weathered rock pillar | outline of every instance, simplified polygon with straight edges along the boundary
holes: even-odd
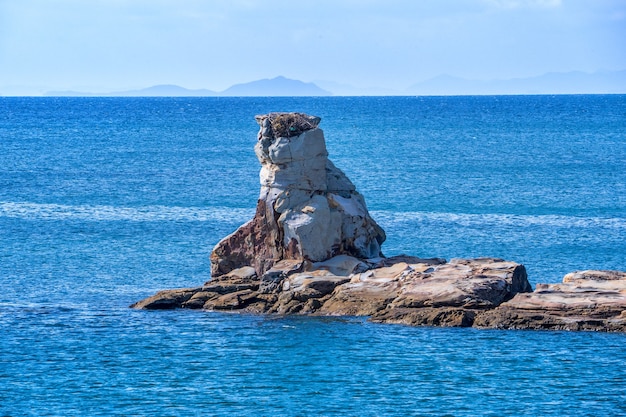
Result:
[[[252,266],[260,278],[279,261],[320,262],[340,254],[344,254],[363,259],[382,257],[381,246],[385,239],[385,233],[369,215],[363,196],[357,192],[353,183],[329,160],[323,132],[318,126],[321,118],[298,113],[272,113],[255,117],[260,126],[255,152],[261,164],[260,178],[261,190],[254,218],[218,243],[211,254],[212,276],[217,277],[244,266]]]

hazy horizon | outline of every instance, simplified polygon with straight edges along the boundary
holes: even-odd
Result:
[[[471,95],[586,94],[626,94],[626,70],[614,72],[585,73],[576,71],[565,73],[549,73],[538,77],[520,78],[505,80],[471,80],[443,75],[415,84],[404,90],[372,89],[359,89],[346,84],[340,84],[329,81],[317,81],[308,83],[279,76],[269,79],[263,79],[234,85],[222,91],[215,91],[207,89],[191,89],[173,84],[161,84],[133,90],[119,90],[104,92],[98,92],[67,90],[50,90],[40,94],[32,94],[28,96],[95,96],[130,97],[153,96],[193,97],[266,96],[411,96]]]
[[[0,0],[0,95],[39,95],[49,91],[83,91],[97,93],[142,89],[156,85],[173,84],[189,89],[206,89],[219,92],[237,84],[280,76],[315,83],[322,88],[333,85],[364,92],[402,92],[419,83],[443,75],[473,80],[507,80],[542,76],[549,73],[620,71],[626,69],[626,49],[621,45],[626,37],[626,2],[622,0],[603,0],[588,2],[572,0],[478,0],[433,2],[354,0],[295,3],[284,0],[265,1],[135,0],[95,0],[88,2],[77,0],[25,0],[18,2]]]

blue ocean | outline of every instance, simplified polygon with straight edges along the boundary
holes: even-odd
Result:
[[[528,96],[256,98],[84,98],[0,97],[0,416],[507,416],[626,416],[626,334],[483,330],[372,324],[363,318],[277,317],[197,311],[136,311],[127,306],[161,289],[198,286],[210,278],[209,255],[215,243],[252,217],[259,191],[259,164],[253,152],[258,127],[253,116],[274,111],[298,111],[320,116],[331,160],[347,174],[364,196],[371,214],[388,234],[382,251],[388,256],[403,254],[442,258],[495,256],[525,264],[532,284],[559,282],[565,273],[583,269],[626,269],[626,95]]]

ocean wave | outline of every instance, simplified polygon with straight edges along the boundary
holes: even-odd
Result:
[[[414,223],[427,223],[452,224],[464,227],[506,226],[511,227],[526,227],[530,226],[564,228],[591,228],[626,229],[626,219],[614,217],[587,217],[560,215],[535,215],[501,214],[494,213],[484,214],[427,212],[394,212],[381,210],[370,212],[374,219],[382,225],[397,226]]]
[[[162,221],[186,221],[244,223],[254,216],[254,208],[202,207],[161,206],[157,205],[138,207],[120,207],[105,205],[76,205],[46,204],[26,202],[0,202],[0,217],[40,220],[64,220],[107,221],[135,221],[139,222]],[[421,223],[446,225],[447,224],[465,227],[505,226],[512,227],[526,227],[531,226],[565,228],[601,228],[626,230],[626,219],[614,217],[585,217],[561,215],[535,215],[501,214],[496,213],[480,214],[437,212],[422,212],[418,211],[406,212],[376,210],[371,212],[372,217],[384,227],[399,227],[409,224]]]
[[[206,208],[165,206],[121,207],[102,205],[73,205],[47,204],[24,202],[0,202],[0,217],[40,220],[75,220],[98,221],[136,221],[140,222],[155,221],[196,221],[205,222],[209,221],[226,222],[245,222],[254,216],[254,209],[243,208],[211,207]]]

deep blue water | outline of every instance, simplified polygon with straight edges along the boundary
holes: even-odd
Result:
[[[39,415],[518,415],[539,416],[626,415],[626,335],[618,334],[419,328],[370,324],[361,319],[292,318],[262,317],[191,311],[146,312],[127,309],[128,304],[164,288],[196,286],[209,279],[209,253],[216,242],[252,216],[258,193],[258,163],[252,150],[258,128],[252,116],[273,111],[302,111],[321,116],[330,157],[353,181],[389,237],[382,250],[388,255],[406,253],[427,257],[497,256],[526,264],[531,282],[559,282],[565,273],[579,269],[626,269],[626,95],[546,96],[323,98],[0,98],[0,416]]]

